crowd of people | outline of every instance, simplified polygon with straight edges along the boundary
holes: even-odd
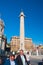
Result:
[[[9,58],[2,59],[0,56],[0,65],[31,65],[30,62],[29,56],[29,52],[28,51],[26,55],[25,55],[23,50],[21,49],[18,54],[14,55],[16,54],[10,53]]]

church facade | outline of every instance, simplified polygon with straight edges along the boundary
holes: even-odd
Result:
[[[2,19],[0,19],[0,50],[5,51],[6,43],[7,43],[7,39],[5,35],[4,34],[4,23]],[[0,51],[0,53],[1,53],[1,52]]]

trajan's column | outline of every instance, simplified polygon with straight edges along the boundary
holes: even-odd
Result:
[[[20,49],[24,50],[25,49],[24,46],[24,20],[25,14],[24,16],[23,10],[20,14]]]

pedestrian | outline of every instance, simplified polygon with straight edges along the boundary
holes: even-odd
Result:
[[[9,59],[6,59],[4,65],[17,65],[15,58],[15,55],[14,54],[10,54]]]
[[[3,65],[1,56],[0,59],[0,65]]]
[[[30,57],[29,52],[27,52],[26,57],[28,64],[30,65]]]
[[[19,52],[19,54],[16,59],[18,65],[28,65],[26,58],[26,56],[25,56],[23,51],[22,48]]]

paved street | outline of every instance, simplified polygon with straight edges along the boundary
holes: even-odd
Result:
[[[42,61],[39,59],[33,59],[32,57],[31,61],[31,65],[38,65],[38,62]]]
[[[43,57],[39,56],[40,57],[35,56],[37,57],[32,57],[30,58],[31,64],[32,65],[38,65],[38,62],[41,62]]]

